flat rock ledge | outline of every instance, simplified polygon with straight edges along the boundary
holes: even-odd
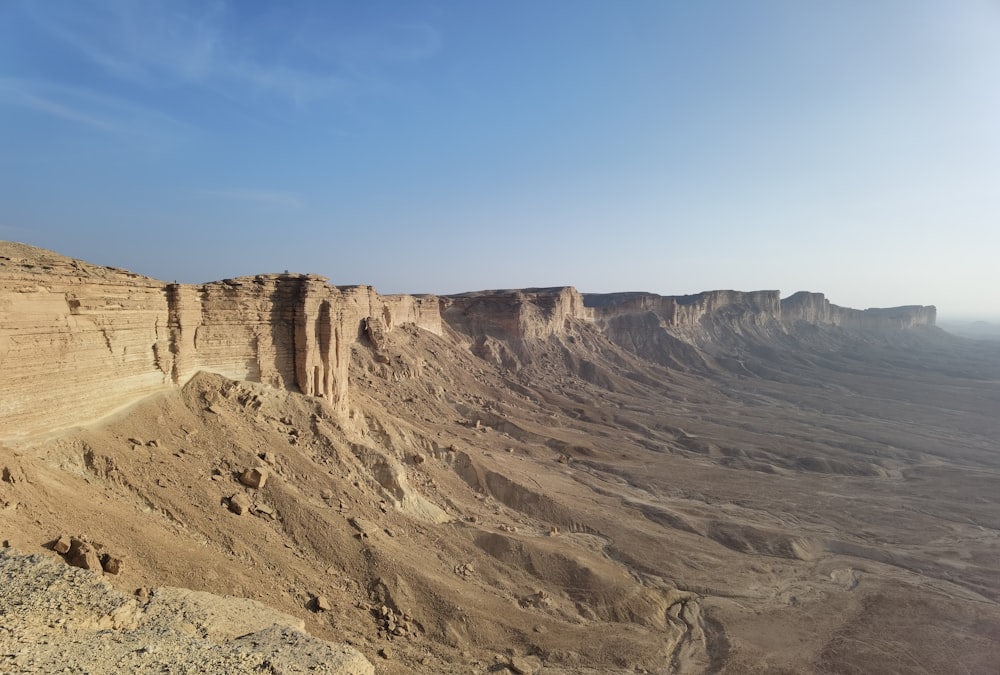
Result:
[[[0,550],[0,672],[35,673],[196,673],[200,675],[239,673],[354,675],[374,675],[374,666],[359,652],[351,647],[332,644],[305,634],[303,621],[250,600],[168,587],[153,589],[145,600],[127,596],[91,572],[69,566],[46,555],[22,555],[8,548]]]

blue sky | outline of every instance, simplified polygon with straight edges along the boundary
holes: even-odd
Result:
[[[942,316],[1000,316],[1000,4],[992,0],[709,1],[312,2],[8,0],[0,4],[0,236],[169,280],[193,282],[286,269],[324,274],[337,284],[368,283],[385,292],[455,292],[484,288],[567,285],[594,292],[645,290],[672,295],[719,288],[822,291],[837,304],[858,307],[937,303]]]

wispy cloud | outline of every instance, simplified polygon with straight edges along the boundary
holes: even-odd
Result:
[[[28,108],[57,117],[107,131],[116,131],[115,125],[109,121],[101,119],[82,111],[44,97],[27,90],[22,86],[12,85],[9,81],[5,82],[0,81],[0,99]]]
[[[441,50],[443,41],[440,32],[429,24],[421,22],[383,26],[376,30],[340,36],[336,39],[330,39],[326,26],[307,26],[299,33],[299,37],[306,49],[313,53],[344,64],[352,69],[362,69],[381,65],[414,63],[432,57]]]
[[[224,3],[206,1],[184,7],[183,3],[145,2],[120,2],[112,0],[99,0],[88,2],[54,0],[27,5],[29,12],[36,22],[51,35],[79,50],[89,59],[115,76],[137,81],[166,76],[180,80],[197,80],[208,76],[212,70],[221,36],[215,26],[216,19],[225,9]]]
[[[129,137],[161,141],[179,136],[190,129],[187,125],[159,111],[148,109],[120,99],[99,94],[87,89],[38,80],[0,77],[0,104],[14,105],[105,132]]]
[[[237,13],[244,8],[239,4],[229,5],[221,0],[124,2],[109,0],[59,2],[55,0],[29,4],[28,11],[38,25],[61,42],[70,45],[111,76],[145,86],[195,85],[218,90],[229,96],[270,94],[301,104],[363,91],[380,69],[427,58],[440,50],[441,38],[436,28],[421,23],[383,27],[375,31],[345,33],[326,16],[289,18],[292,14],[274,19],[278,27],[249,23]]]
[[[229,189],[197,189],[192,192],[202,197],[254,203],[280,207],[297,209],[304,207],[304,202],[296,195],[287,192],[256,189],[233,188]]]

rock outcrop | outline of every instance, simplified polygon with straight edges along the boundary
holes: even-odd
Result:
[[[267,274],[196,285],[169,284],[123,270],[92,265],[29,246],[0,241],[0,363],[5,385],[0,407],[0,439],[25,438],[93,421],[157,392],[186,383],[199,371],[214,372],[233,379],[259,382],[325,399],[338,414],[348,411],[348,368],[351,347],[362,340],[384,361],[392,330],[409,323],[441,336],[444,322],[469,338],[473,353],[513,369],[526,360],[525,343],[567,335],[574,325],[592,324],[621,346],[667,366],[696,364],[701,358],[695,348],[715,340],[721,344],[750,337],[765,339],[792,331],[801,323],[864,331],[892,331],[935,323],[934,307],[855,310],[831,305],[822,294],[798,293],[782,301],[778,291],[714,291],[684,296],[629,293],[583,295],[570,287],[475,292],[449,296],[382,296],[369,286],[335,287],[318,275]]]
[[[830,303],[822,293],[803,292],[796,293],[781,301],[782,320],[787,325],[792,326],[797,322],[804,322],[810,324],[830,324],[856,330],[869,331],[884,331],[908,329],[918,326],[931,326],[936,324],[936,308],[932,306],[907,306],[892,308],[871,308],[863,310],[841,307]]]
[[[6,391],[0,406],[0,437],[11,438],[41,434],[98,419],[155,392],[186,383],[197,371],[215,372],[231,378],[255,381],[325,398],[339,413],[347,410],[347,372],[351,346],[358,341],[365,317],[377,317],[388,330],[409,322],[440,335],[442,328],[436,297],[381,296],[368,286],[334,287],[321,276],[288,274],[262,275],[197,285],[169,284],[122,270],[92,265],[21,244],[0,241],[0,362]]]
[[[26,556],[9,549],[0,551],[0,573],[5,581],[0,587],[0,672],[198,672],[207,675],[238,673],[292,673],[319,672],[334,675],[372,675],[375,669],[361,653],[349,646],[332,644],[306,634],[303,621],[250,600],[163,586],[138,598],[128,597],[90,573],[54,563],[41,555]]]
[[[538,339],[565,332],[567,319],[593,320],[593,313],[585,306],[583,296],[573,287],[555,287],[512,290],[481,291],[440,297],[441,316],[452,327],[468,335],[510,340]]]
[[[634,353],[668,367],[697,368],[705,365],[703,351],[728,353],[737,352],[754,342],[768,344],[778,342],[797,332],[803,325],[836,327],[854,331],[881,333],[934,325],[936,313],[934,306],[913,306],[885,309],[856,310],[833,305],[821,294],[801,292],[781,300],[779,291],[746,292],[719,290],[684,296],[662,296],[646,293],[586,294],[584,299],[596,322],[612,341]]]
[[[781,310],[780,291],[768,291],[743,292],[727,290],[718,290],[683,296],[664,296],[648,293],[588,294],[584,296],[586,305],[593,308],[596,316],[601,320],[619,315],[652,312],[668,327],[679,332],[697,329],[705,319],[726,315],[734,319],[748,323],[761,324],[780,318]]]
[[[763,326],[774,323],[792,326],[797,322],[834,325],[856,330],[869,331],[897,330],[936,324],[936,309],[932,306],[908,306],[893,308],[874,308],[862,310],[841,307],[830,303],[822,293],[798,292],[784,299],[780,299],[780,291],[765,291],[745,292],[726,290],[718,290],[683,296],[664,296],[648,293],[587,294],[583,297],[588,308],[593,308],[594,316],[598,321],[608,321],[617,316],[650,312],[657,316],[663,326],[676,334],[689,333],[703,328],[707,321],[724,321],[734,326]]]

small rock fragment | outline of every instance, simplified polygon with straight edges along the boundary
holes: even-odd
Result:
[[[275,517],[275,512],[274,508],[267,504],[259,503],[254,506],[253,510],[254,514],[263,517],[269,518],[273,520]]]
[[[242,493],[237,493],[230,497],[229,504],[229,510],[238,515],[241,515],[251,509],[252,503],[248,496]]]
[[[14,484],[25,481],[24,473],[17,467],[11,467],[5,466],[2,470],[2,480],[7,483]]]
[[[71,539],[65,535],[60,535],[53,545],[53,550],[61,555],[68,553],[71,547]]]
[[[101,559],[101,565],[105,573],[115,575],[119,574],[122,568],[123,562],[121,558],[115,557],[108,554],[104,554]]]
[[[520,656],[511,658],[510,669],[519,675],[535,675],[541,668],[541,661],[537,657],[531,656]]]
[[[327,597],[323,595],[319,595],[314,598],[313,604],[315,611],[320,611],[324,612],[332,610],[332,605]]]
[[[356,530],[361,538],[371,538],[380,531],[376,525],[370,521],[359,517],[352,517],[348,519],[350,524]]]
[[[88,543],[78,539],[74,538],[71,541],[71,546],[68,552],[68,562],[70,565],[97,572],[104,572],[96,550]]]
[[[263,488],[268,478],[268,469],[261,467],[247,468],[241,475],[239,479],[242,484],[255,489]]]

